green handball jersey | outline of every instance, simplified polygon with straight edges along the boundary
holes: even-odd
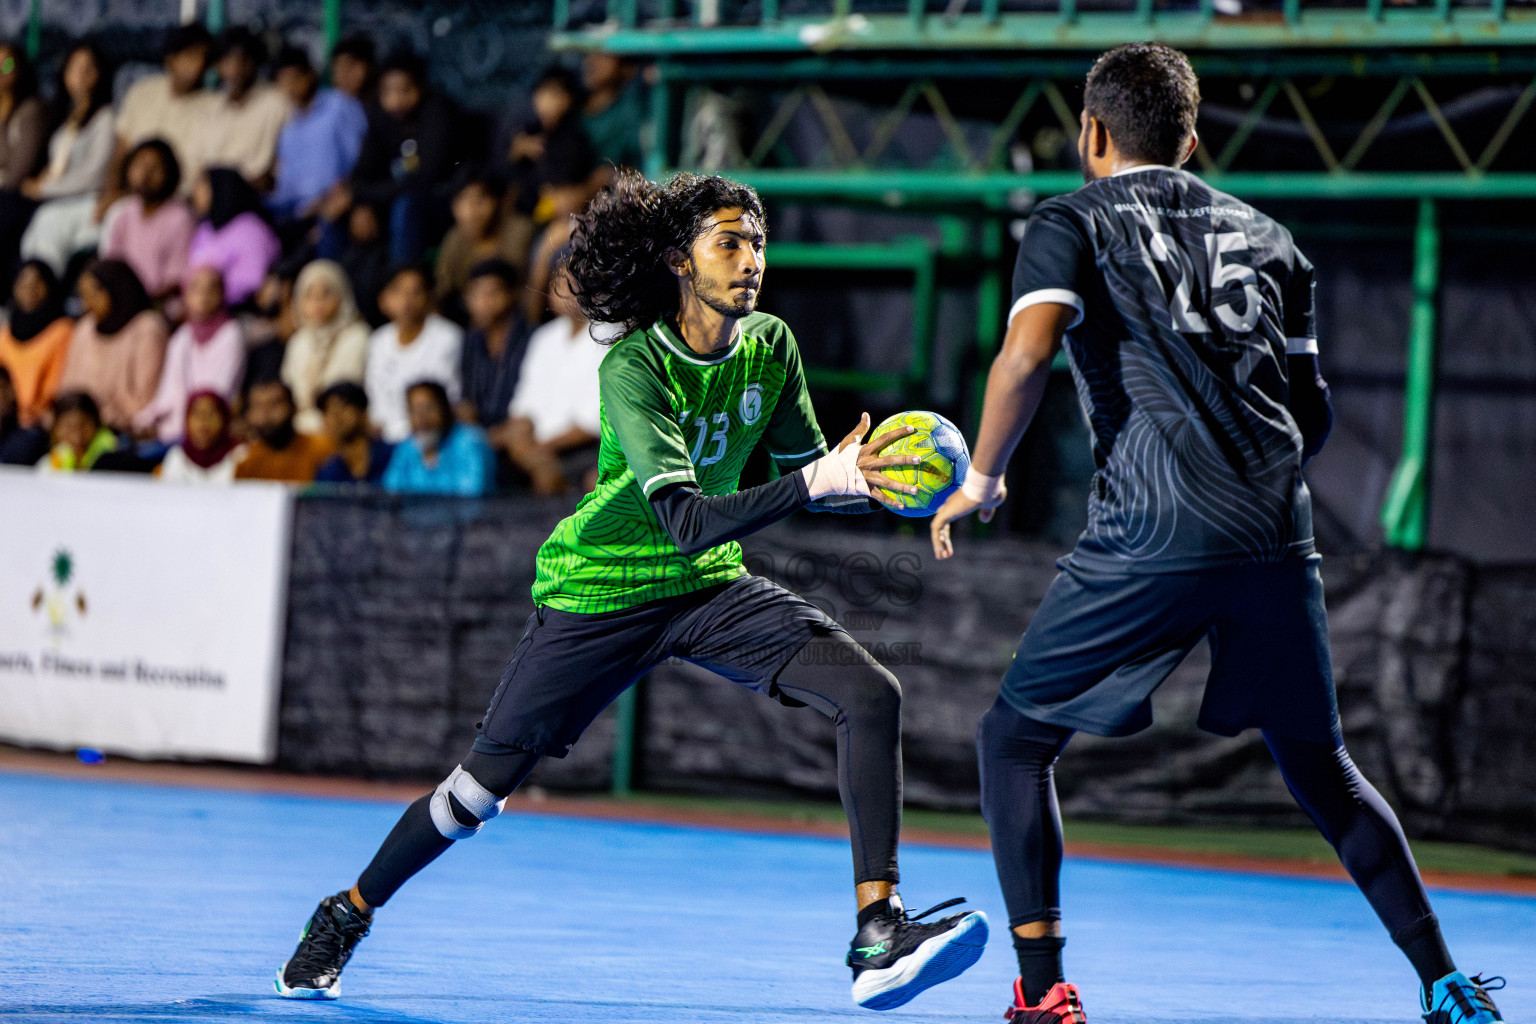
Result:
[[[771,315],[755,313],[740,320],[735,341],[725,351],[706,357],[692,351],[665,321],[616,341],[600,363],[601,435],[597,486],[558,527],[538,552],[533,597],[537,603],[575,614],[613,612],[746,576],[740,545],[732,541],[689,556],[679,551],[651,507],[649,497],[668,484],[693,483],[708,497],[735,492],[748,456],[761,440],[781,471],[797,470],[827,450],[812,410],[794,337],[784,323]]]

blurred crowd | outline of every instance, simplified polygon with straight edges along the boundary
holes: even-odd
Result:
[[[599,430],[598,365],[602,355],[560,269],[572,219],[610,179],[615,166],[639,164],[643,103],[636,68],[608,55],[590,55],[576,68],[551,63],[532,88],[527,119],[502,132],[431,87],[426,61],[410,51],[379,55],[366,36],[343,38],[320,69],[302,49],[269,43],[239,25],[214,36],[192,23],[167,32],[160,71],[136,76],[112,67],[89,39],[70,45],[48,89],[21,47],[0,42],[0,281],[9,297],[0,334],[0,463],[37,466],[40,472],[135,471],[186,484],[250,479],[467,495],[524,487],[544,496],[592,486]]]

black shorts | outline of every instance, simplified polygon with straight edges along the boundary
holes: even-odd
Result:
[[[1210,638],[1212,665],[1198,721],[1201,728],[1228,737],[1252,727],[1303,740],[1341,743],[1319,559],[1313,558],[1169,574],[1125,574],[1094,571],[1065,562],[1025,633],[1002,683],[1001,696],[1022,714],[1034,720],[1104,736],[1127,736],[1152,724],[1151,695],[1202,638]]]
[[[745,576],[727,583],[611,613],[577,614],[540,606],[531,616],[482,720],[475,748],[491,754],[511,748],[562,758],[599,713],[634,681],[668,658],[678,658],[701,666],[766,695],[777,697],[774,679],[812,637],[842,630],[832,618],[800,597],[761,577]]]

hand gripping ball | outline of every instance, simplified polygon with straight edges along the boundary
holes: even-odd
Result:
[[[888,445],[879,454],[883,456],[907,454],[918,454],[924,461],[914,465],[890,467],[880,472],[899,483],[915,484],[919,489],[917,494],[895,494],[903,508],[891,509],[898,514],[911,517],[930,517],[962,483],[970,462],[969,452],[960,430],[944,416],[928,411],[908,411],[891,416],[874,428],[871,437],[877,438],[884,433],[903,426],[915,427],[915,432]]]

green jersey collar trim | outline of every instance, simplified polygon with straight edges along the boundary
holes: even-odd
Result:
[[[708,366],[718,365],[730,359],[739,348],[743,337],[743,331],[738,323],[734,339],[729,347],[721,353],[709,358],[699,356],[689,348],[670,328],[663,320],[658,320],[653,327],[654,333],[680,358],[695,365]]]

